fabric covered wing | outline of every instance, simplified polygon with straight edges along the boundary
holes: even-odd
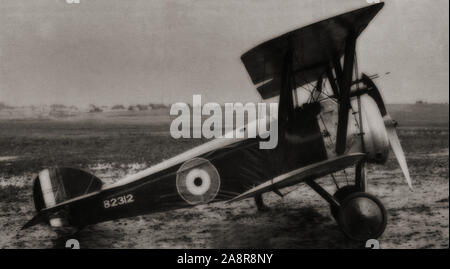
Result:
[[[275,96],[279,94],[281,83],[281,73],[284,56],[289,48],[293,48],[293,68],[295,84],[295,88],[314,81],[325,72],[331,61],[336,59],[343,55],[345,46],[345,41],[349,35],[353,33],[357,37],[365,28],[383,6],[383,2],[342,14],[310,25],[290,32],[261,44],[242,55],[241,59],[254,84],[257,85],[257,89],[264,100]]]
[[[361,153],[355,153],[337,157],[303,167],[286,173],[276,177],[261,184],[247,191],[226,202],[228,203],[237,201],[263,193],[270,191],[275,190],[294,185],[303,181],[313,178],[315,178],[326,175],[333,172],[347,168],[347,167],[356,163],[364,158],[365,154]]]

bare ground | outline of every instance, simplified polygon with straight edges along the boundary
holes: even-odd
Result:
[[[20,228],[34,213],[30,191],[30,182],[26,181],[23,187],[7,186],[3,190],[9,189],[8,202],[2,204],[1,219],[0,244],[1,248],[62,248],[68,238],[77,238],[83,248],[357,248],[362,246],[350,242],[343,235],[329,212],[327,203],[305,185],[285,190],[288,194],[283,198],[271,193],[265,197],[271,211],[264,213],[257,212],[251,199],[246,200],[229,205],[219,203],[119,220],[106,222],[88,227],[77,234],[67,230],[56,230],[40,225],[21,232]],[[370,192],[378,196],[384,203],[388,210],[389,218],[387,229],[380,239],[381,248],[449,248],[449,211],[448,148],[442,151],[408,156],[414,183],[414,191],[410,191],[404,182],[401,172],[398,168],[388,169],[383,166],[371,166],[369,172],[371,185]],[[135,165],[123,171],[106,165],[94,167],[98,175],[111,181],[126,173],[141,169],[142,166]],[[319,180],[330,192],[335,188],[328,177]],[[338,179],[341,184],[345,184],[345,176],[341,174]],[[433,169],[425,169],[420,163],[433,165]]]

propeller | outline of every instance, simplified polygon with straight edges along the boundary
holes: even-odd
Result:
[[[397,122],[391,118],[386,109],[384,102],[378,89],[370,77],[363,73],[362,76],[362,82],[366,85],[369,90],[368,93],[375,101],[378,107],[383,118],[385,124],[390,145],[405,177],[408,185],[411,190],[413,190],[412,183],[405,155],[396,131]]]
[[[399,164],[406,179],[408,185],[411,190],[413,189],[411,180],[404,152],[400,143],[396,130],[396,123],[395,121],[391,119],[389,115],[387,115],[387,120],[386,118],[384,119],[389,140],[389,142]],[[394,122],[394,124],[390,124],[389,122]]]

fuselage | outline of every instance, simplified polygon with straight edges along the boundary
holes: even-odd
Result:
[[[154,166],[109,185],[103,185],[100,192],[70,209],[73,220],[83,220],[78,225],[90,224],[120,217],[127,217],[141,214],[191,206],[197,203],[207,203],[228,200],[253,187],[279,175],[310,164],[335,157],[335,140],[337,128],[338,105],[333,99],[326,99],[315,105],[320,109],[312,109],[311,105],[296,108],[296,121],[289,123],[284,139],[279,140],[277,148],[271,149],[259,149],[260,138],[218,138],[194,148]],[[348,126],[347,145],[346,153],[362,152],[367,154],[368,161],[381,162],[387,159],[388,145],[383,120],[373,100],[369,96],[361,95],[359,101],[357,97],[352,98],[352,108]],[[194,159],[200,164],[195,167],[198,177],[210,188],[213,184],[215,189],[207,190],[201,182],[199,186],[194,185],[194,178],[190,179],[180,168],[190,164]],[[185,198],[194,196],[199,199]]]

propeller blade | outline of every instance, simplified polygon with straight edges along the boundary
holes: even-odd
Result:
[[[383,99],[379,90],[370,77],[363,73],[362,76],[361,81],[370,89],[369,94],[376,102],[381,114],[383,117],[386,128],[389,141],[390,145],[406,179],[408,185],[411,190],[413,190],[412,183],[409,172],[404,152],[401,145],[396,131],[396,127],[397,123],[393,120],[387,112]]]
[[[390,144],[393,151],[405,177],[408,185],[411,190],[413,190],[412,183],[409,172],[404,152],[400,143],[396,130],[395,125],[391,124],[391,125],[386,124],[386,127]]]

